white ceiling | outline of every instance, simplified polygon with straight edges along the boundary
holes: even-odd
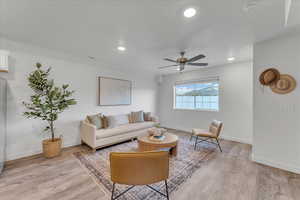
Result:
[[[95,57],[97,63],[120,69],[141,69],[157,73],[157,67],[172,64],[161,59],[165,57],[174,58],[178,57],[179,51],[186,50],[188,58],[197,54],[204,54],[208,57],[200,61],[209,62],[209,66],[227,63],[227,57],[232,56],[236,57],[236,61],[250,60],[252,56],[252,43],[272,37],[293,26],[285,26],[285,0],[152,0],[15,0],[1,0],[1,25],[0,34],[6,38],[69,53],[75,56],[82,56],[88,60],[88,56]],[[193,7],[197,9],[197,15],[192,18],[184,18],[182,14],[186,7]],[[123,44],[127,48],[127,52],[117,52],[116,47]],[[174,71],[169,69],[162,73],[168,73]],[[191,71],[198,67],[189,67]]]

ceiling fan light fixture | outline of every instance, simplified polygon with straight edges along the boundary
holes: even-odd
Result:
[[[126,49],[127,48],[123,46],[119,46],[116,48],[120,51],[125,51]]]
[[[227,58],[228,61],[231,62],[235,60],[235,57],[231,57]]]
[[[205,55],[201,54],[198,55],[188,59],[189,58],[184,57],[184,52],[180,52],[180,57],[175,60],[174,59],[164,58],[165,61],[168,61],[173,63],[174,64],[170,65],[159,67],[159,69],[163,69],[171,67],[177,67],[173,70],[181,71],[180,72],[184,71],[186,65],[190,65],[199,67],[208,66],[208,63],[195,63],[195,61],[197,61],[201,59],[205,58]]]
[[[184,13],[183,13],[186,18],[190,18],[196,15],[197,12],[195,8],[188,8],[184,10]]]

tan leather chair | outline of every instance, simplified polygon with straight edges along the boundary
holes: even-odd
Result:
[[[197,144],[203,142],[213,143],[214,144],[218,146],[221,152],[222,152],[222,149],[219,142],[218,138],[222,129],[223,125],[224,124],[220,121],[214,120],[211,124],[209,128],[209,130],[197,129],[192,129],[192,135],[190,141],[195,135],[196,139],[194,147],[195,150],[196,148]],[[216,140],[217,143],[209,141],[207,140]],[[203,139],[199,139],[199,137],[205,138]]]
[[[156,152],[140,152],[124,153],[120,153],[114,152],[110,153],[110,159],[111,179],[113,183],[113,187],[112,191],[111,200],[115,200],[124,194],[137,185],[145,185],[149,188],[169,199],[168,188],[167,180],[169,176],[169,155],[167,151],[158,151]],[[166,189],[166,195],[149,185],[151,184],[159,182],[164,180]],[[114,196],[115,184],[119,184],[132,185],[124,191],[119,194],[115,197]]]

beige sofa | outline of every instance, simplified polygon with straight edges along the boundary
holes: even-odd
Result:
[[[114,144],[122,142],[128,140],[133,139],[140,135],[147,134],[147,129],[155,126],[159,123],[157,117],[151,117],[151,121],[140,122],[136,123],[130,123],[122,125],[112,128],[100,129],[96,129],[95,125],[91,124],[87,118],[81,122],[80,133],[81,131],[81,141],[93,149],[93,151],[96,151],[96,149]]]

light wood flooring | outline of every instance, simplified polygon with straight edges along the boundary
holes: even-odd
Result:
[[[182,186],[180,189],[171,195],[171,200],[300,200],[300,176],[292,173],[258,164],[250,161],[251,147],[252,146],[235,142],[222,140],[221,145],[223,149],[223,154],[218,151],[214,152],[208,161],[204,162],[202,167],[186,182]],[[78,146],[64,150],[62,156],[52,159],[46,159],[41,156],[35,156],[7,163],[4,171],[0,178],[0,200],[97,200],[107,200],[111,197],[103,191],[100,190],[98,186],[73,156],[72,153],[88,147],[82,146]],[[197,151],[202,151],[200,147]]]

